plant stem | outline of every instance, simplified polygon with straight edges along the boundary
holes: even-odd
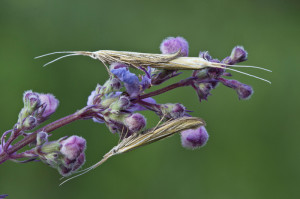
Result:
[[[135,99],[134,98],[133,103],[146,98],[155,96],[163,93],[174,89],[179,87],[188,86],[192,83],[193,80],[197,79],[197,77],[191,77],[187,78],[178,82],[165,87],[149,93],[142,95],[137,99]]]

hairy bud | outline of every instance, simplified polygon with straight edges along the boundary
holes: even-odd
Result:
[[[130,131],[137,132],[141,131],[146,125],[146,120],[144,116],[138,113],[135,113],[129,116],[130,117],[125,118],[125,124],[128,128]]]
[[[59,104],[59,102],[55,97],[54,95],[50,94],[40,94],[39,96],[41,103],[42,107],[41,108],[45,109],[42,112],[42,118],[46,118],[48,117],[55,112]]]
[[[24,107],[26,107],[31,110],[33,111],[34,110],[39,106],[41,102],[40,101],[39,94],[31,91],[31,90],[25,92],[23,97]]]
[[[181,53],[180,51],[181,56],[188,56],[189,50],[189,46],[187,41],[182,37],[169,37],[162,41],[162,42],[160,46],[160,49],[163,54],[173,54],[179,51],[180,49]]]
[[[66,176],[70,175],[80,168],[84,164],[85,160],[85,156],[84,152],[86,148],[86,142],[84,138],[77,136],[72,136],[66,139],[62,138],[56,141],[50,142],[46,142],[47,138],[43,139],[45,133],[41,133],[41,134],[37,136],[37,143],[42,143],[46,141],[43,145],[37,145],[36,152],[39,156],[41,160],[45,163],[58,170],[61,175]]]
[[[195,149],[204,146],[208,140],[209,136],[204,126],[202,126],[196,129],[192,129],[186,130],[181,132],[181,142],[183,147],[189,149]]]
[[[38,123],[36,117],[32,116],[28,116],[28,118],[27,116],[23,122],[23,124],[22,127],[23,125],[23,130],[30,130],[37,126]]]
[[[251,86],[244,84],[236,80],[229,80],[221,78],[220,77],[220,81],[226,86],[232,88],[237,92],[239,99],[244,99],[242,100],[249,99],[253,93],[253,90]]]
[[[163,104],[159,105],[159,108],[161,112],[160,114],[165,117],[169,119],[174,119],[182,117],[185,115],[186,108],[181,104],[179,103],[174,104],[170,103],[166,103],[168,104]]]
[[[241,46],[238,46],[234,47],[232,51],[230,56],[231,62],[230,64],[234,64],[248,60],[247,59],[248,54],[247,51]]]

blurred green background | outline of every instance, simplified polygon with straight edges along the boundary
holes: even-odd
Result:
[[[200,50],[208,50],[212,56],[221,59],[230,54],[232,48],[236,45],[243,45],[249,54],[249,60],[245,64],[266,67],[274,71],[270,74],[264,71],[244,70],[272,80],[272,86],[258,80],[234,73],[234,78],[253,86],[255,93],[249,101],[239,101],[234,91],[223,86],[219,86],[208,99],[200,104],[193,89],[185,88],[172,91],[157,98],[158,102],[181,102],[189,109],[194,111],[193,115],[206,119],[210,139],[206,146],[200,150],[190,151],[181,147],[180,140],[178,135],[140,149],[113,158],[95,170],[60,187],[58,172],[41,163],[18,164],[11,162],[7,162],[0,166],[0,194],[8,193],[10,198],[42,198],[46,199],[61,198],[173,198],[229,198],[257,199],[300,198],[299,119],[299,91],[296,87],[299,83],[299,60],[300,7],[299,1],[259,1],[255,0],[223,1],[210,0],[202,1],[187,0],[177,1],[88,0],[84,1],[38,0],[15,1],[1,0],[0,5],[0,68],[1,111],[0,128],[1,132],[11,128],[16,121],[18,112],[22,107],[22,95],[25,90],[31,89],[37,92],[52,93],[60,100],[60,107],[50,120],[52,121],[71,113],[84,106],[90,93],[98,83],[103,84],[108,74],[101,63],[86,57],[72,57],[57,62],[45,68],[40,66],[56,56],[33,60],[35,56],[55,51],[70,50],[97,50],[104,49],[159,53],[159,44],[166,36],[181,36],[187,39],[190,45],[190,56],[197,56]],[[105,126],[88,121],[80,121],[55,132],[53,138],[75,134],[84,136],[88,142],[86,166],[96,163],[119,139],[110,133]],[[152,114],[148,114],[148,126],[154,126],[158,119]]]

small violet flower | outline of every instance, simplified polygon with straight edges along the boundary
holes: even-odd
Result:
[[[182,132],[181,133],[181,142],[183,147],[189,149],[195,149],[204,146],[208,140],[209,136],[204,126],[202,126],[196,129],[189,129]]]
[[[239,99],[241,99],[245,100],[250,98],[254,91],[253,90],[251,86],[244,84],[236,80],[229,80],[222,78],[220,78],[221,83],[222,83],[226,86],[232,88],[237,92]]]
[[[230,64],[234,64],[248,60],[247,59],[248,54],[247,51],[243,48],[245,47],[239,46],[235,46],[237,47],[234,47],[231,53],[230,58],[232,63]]]
[[[66,176],[70,175],[80,168],[84,164],[85,160],[85,156],[84,152],[86,148],[86,141],[84,138],[77,136],[72,136],[66,139],[62,138],[56,141],[48,142],[48,137],[45,132],[39,132],[37,136],[37,143],[36,152],[37,154],[43,162],[58,170],[62,176]]]
[[[138,132],[142,130],[146,125],[146,120],[144,116],[138,113],[135,113],[129,116],[130,117],[125,118],[125,124],[128,128],[130,131],[134,132]]]
[[[173,54],[179,51],[180,49],[181,53],[180,51],[181,56],[188,56],[189,50],[189,46],[187,41],[182,37],[169,37],[164,40],[163,41],[160,46],[160,51],[161,49],[162,54]]]
[[[186,109],[182,104],[178,103],[173,104],[171,103],[168,103],[159,105],[158,106],[160,110],[160,115],[165,117],[169,119],[174,119],[179,118],[184,116],[186,112]]]
[[[34,110],[39,106],[41,102],[39,96],[39,94],[31,91],[31,90],[24,92],[23,100],[24,102],[24,107],[28,107],[28,109],[33,110]]]
[[[134,97],[138,95],[141,91],[141,89],[139,79],[135,74],[130,72],[127,68],[117,68],[119,69],[114,69],[110,71],[115,75],[123,82],[127,92],[131,97]]]
[[[48,117],[55,112],[59,104],[59,101],[53,96],[55,95],[49,94],[40,94],[39,97],[42,106],[45,107],[43,112],[42,115],[43,118],[47,118]]]

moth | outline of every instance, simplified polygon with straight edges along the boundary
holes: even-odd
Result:
[[[64,181],[59,185],[61,185],[65,183],[70,180],[80,176],[96,168],[102,164],[108,159],[113,156],[127,152],[135,149],[155,142],[171,136],[182,131],[189,129],[193,129],[198,128],[201,126],[205,126],[206,124],[204,120],[200,118],[194,117],[182,117],[176,119],[170,120],[158,126],[151,129],[146,130],[140,133],[135,133],[128,137],[123,139],[107,153],[103,157],[100,161],[90,167],[87,168],[78,172],[79,174],[69,178]]]
[[[272,73],[272,71],[265,68],[255,66],[233,65],[227,65],[229,64],[211,62],[207,60],[200,57],[184,57],[180,56],[180,50],[173,54],[163,54],[143,53],[123,51],[103,50],[93,52],[87,51],[67,51],[55,52],[42,55],[34,58],[39,58],[55,54],[68,54],[57,58],[45,64],[44,67],[54,62],[66,57],[82,55],[83,56],[88,56],[94,59],[99,60],[104,64],[109,74],[112,75],[107,65],[115,62],[122,63],[140,70],[149,66],[150,67],[158,69],[173,70],[200,70],[206,68],[219,68],[233,71],[249,76],[259,79],[266,82],[271,83],[270,81],[257,76],[234,69],[231,67],[250,68],[254,68],[267,71]]]

